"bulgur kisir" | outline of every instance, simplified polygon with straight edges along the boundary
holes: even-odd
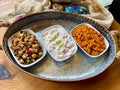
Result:
[[[99,55],[100,53],[104,51],[106,47],[105,44],[103,36],[92,28],[86,25],[79,25],[79,26],[73,29],[72,34],[73,37],[81,48],[83,49],[89,54],[93,56]]]

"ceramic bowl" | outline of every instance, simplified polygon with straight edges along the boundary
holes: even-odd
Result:
[[[55,61],[59,61],[58,62],[67,60],[74,55],[77,51],[77,46],[75,42],[68,33],[63,26],[59,25],[53,25],[49,27],[44,29],[41,33],[41,35],[40,35],[42,40],[43,40],[44,43],[48,52]]]
[[[89,24],[89,23],[82,23],[76,26],[71,30],[71,35],[75,39],[72,34],[75,29],[82,26],[86,26],[93,29],[91,29],[98,33],[103,37],[103,42],[104,42],[105,47],[103,51],[96,55],[92,55],[90,54],[81,47],[81,45],[75,40],[80,49],[81,48],[84,53],[87,54],[89,57],[96,58],[104,54],[108,49],[109,48],[109,43],[107,40],[96,28],[94,28],[92,25]],[[98,44],[99,43],[99,48],[98,49],[100,49],[100,46],[102,46],[102,45],[100,45],[100,42],[97,43]],[[91,44],[93,46],[95,43],[88,43]],[[87,37],[84,35],[81,37],[82,38],[83,36]],[[94,40],[95,40],[94,36],[93,36]],[[86,46],[87,47],[88,45]],[[88,49],[90,49],[88,48]],[[94,51],[94,52],[96,52]],[[89,30],[88,30],[89,31]],[[82,33],[82,32],[81,32]],[[86,33],[87,33],[87,32]],[[85,34],[85,33],[84,33]],[[83,42],[84,42],[84,41]],[[94,48],[93,48],[94,49]],[[91,51],[92,51],[92,50]]]
[[[12,35],[8,40],[8,46],[10,50],[10,51],[12,54],[15,60],[18,64],[19,65],[22,67],[29,67],[37,63],[42,60],[45,56],[46,54],[46,50],[40,39],[37,38],[37,40],[39,43],[42,49],[43,53],[43,55],[39,58],[37,59],[33,62],[29,64],[24,64],[20,62],[21,61],[17,59],[19,58],[15,55],[15,53],[11,47],[13,47],[13,40],[15,40],[15,36],[22,31],[25,31],[31,34],[36,36],[34,32],[32,30],[28,29],[24,29],[24,30],[19,31]],[[23,57],[23,53],[24,54],[23,52],[21,57]],[[19,52],[20,50],[18,49],[17,51]],[[27,52],[27,49],[24,51]],[[25,41],[26,36],[24,39]],[[19,47],[20,46],[16,47],[19,48]],[[19,54],[18,52],[17,56]],[[23,44],[24,45],[27,43]],[[27,46],[22,46],[25,47]],[[16,45],[18,45],[17,43]],[[26,59],[25,61],[27,61]],[[14,47],[15,47],[15,46],[14,45]],[[21,50],[21,51],[22,51],[23,50]],[[31,54],[31,56],[32,56],[32,55]],[[31,59],[30,58],[30,60],[31,60]]]

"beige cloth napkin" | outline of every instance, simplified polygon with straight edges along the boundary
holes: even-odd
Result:
[[[96,0],[81,0],[78,2],[77,3],[84,6],[88,9],[89,13],[87,15],[83,15],[86,16],[94,20],[100,24],[108,29],[111,25],[114,19],[112,14],[103,6]]]
[[[50,10],[51,4],[50,0],[13,0],[10,2],[14,4],[14,11],[11,13],[5,16],[1,16],[0,19],[0,27],[4,26],[8,26],[14,22],[15,20],[16,22],[15,16],[20,15],[18,14],[25,13],[27,15],[28,15],[39,12],[44,11]]]
[[[73,3],[79,4],[84,6],[88,9],[89,13],[85,15],[84,16],[88,17],[94,20],[103,26],[107,28],[109,28],[111,25],[113,21],[113,17],[111,13],[99,3],[98,2],[97,0],[61,0],[65,2],[65,1],[69,2],[67,1],[73,1]],[[23,12],[27,13],[27,15],[39,12],[44,11],[50,10],[51,4],[50,0],[13,0],[15,8],[15,14],[16,12],[18,13]],[[0,26],[12,24],[15,20],[14,18],[8,17],[2,17],[0,20],[1,24],[0,22]],[[60,0],[52,0],[55,1],[62,1]],[[74,2],[75,1],[77,2]]]
[[[15,11],[27,12],[25,13],[30,14],[31,14],[39,12],[48,10],[49,9],[50,9],[51,4],[50,0],[14,0],[15,7]]]

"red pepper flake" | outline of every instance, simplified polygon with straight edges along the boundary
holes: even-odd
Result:
[[[17,44],[20,42],[18,41],[14,42]]]
[[[22,37],[21,41],[22,40],[23,43],[25,41],[25,37]]]

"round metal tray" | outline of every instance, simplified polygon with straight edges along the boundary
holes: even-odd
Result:
[[[79,15],[71,14],[73,13],[57,12],[52,11],[50,12],[43,12],[31,15],[21,19],[12,24],[8,29],[5,34],[3,38],[3,48],[6,54],[9,59],[15,66],[23,71],[36,77],[45,79],[49,80],[58,81],[75,81],[87,79],[95,76],[99,74],[109,67],[112,62],[114,61],[116,50],[115,43],[113,38],[109,33],[109,31],[104,28],[100,25],[94,21],[86,17]],[[107,51],[101,56],[96,58],[92,58],[88,56],[79,48],[78,49],[77,53],[71,58],[68,60],[64,62],[56,62],[50,57],[48,53],[47,54],[43,60],[33,66],[32,66],[28,68],[23,68],[18,65],[15,61],[8,47],[8,41],[9,37],[18,31],[22,29],[29,28],[31,29],[37,34],[42,30],[52,25],[58,24],[62,26],[70,33],[70,30],[80,23],[88,23],[92,25],[94,27],[107,39],[109,43],[109,47]]]

